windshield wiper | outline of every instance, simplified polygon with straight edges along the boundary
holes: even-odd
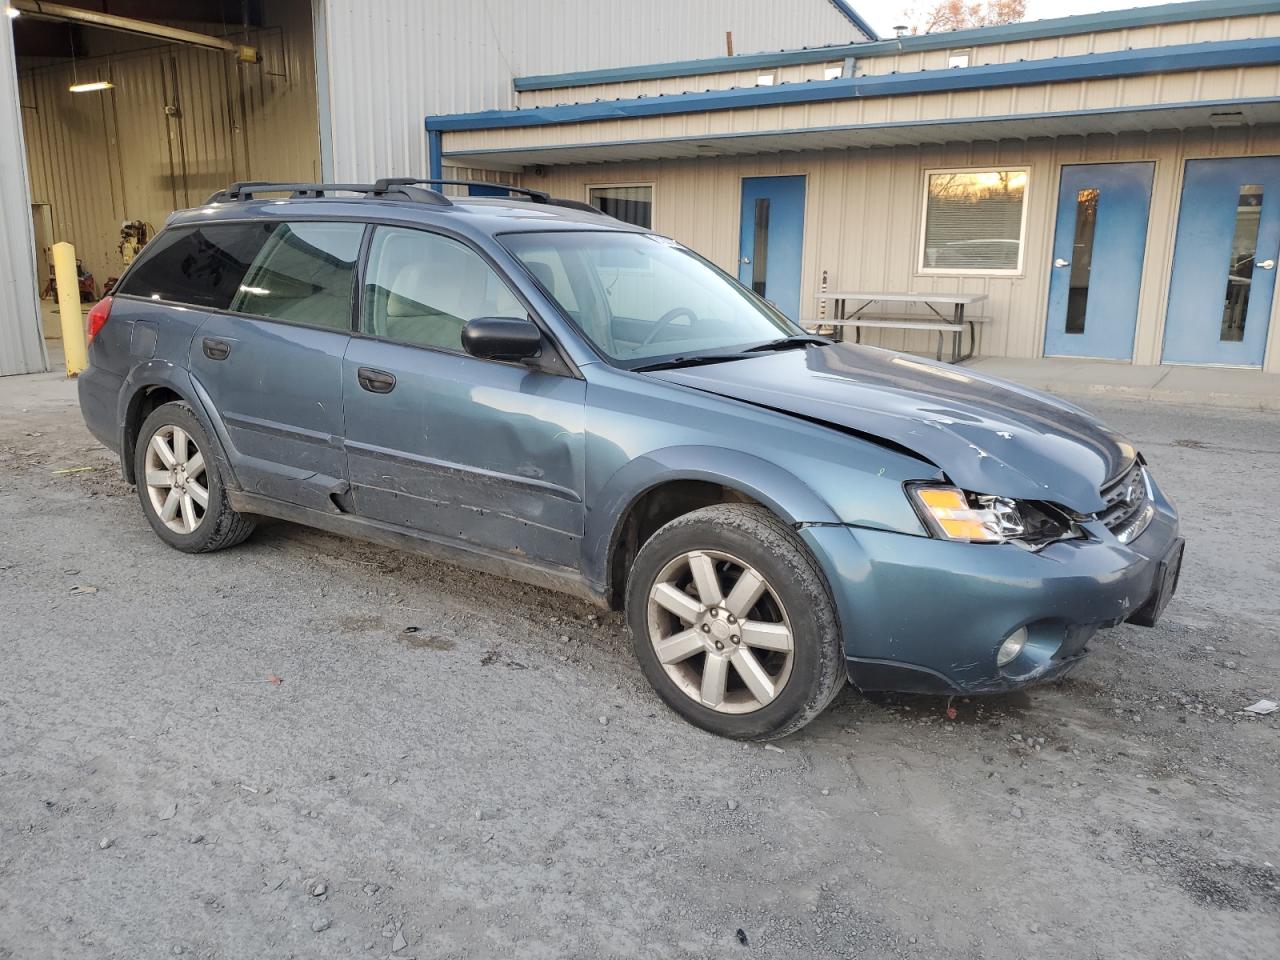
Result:
[[[771,341],[748,348],[745,352],[755,352],[778,351],[804,346],[825,346],[833,343],[829,338],[807,335],[795,335]]]
[[[747,358],[747,353],[721,353],[711,354],[680,356],[631,368],[635,372],[643,372],[688,367],[743,359]]]

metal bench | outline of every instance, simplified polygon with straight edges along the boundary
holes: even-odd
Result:
[[[832,302],[835,316],[814,323],[832,327],[838,334],[837,339],[843,339],[844,327],[854,327],[856,341],[861,342],[861,327],[888,329],[914,330],[937,333],[938,338],[937,360],[941,361],[945,335],[954,335],[951,357],[953,363],[969,359],[976,351],[978,323],[988,322],[989,318],[968,316],[965,308],[987,300],[986,294],[942,293],[925,292],[899,293],[876,291],[821,292],[817,298],[820,302]],[[901,313],[867,312],[873,303],[885,304],[922,305],[933,315]],[[969,351],[962,354],[963,330],[967,323],[970,335]],[[850,313],[849,301],[862,303]],[[939,307],[950,308],[951,317],[947,317]]]
[[[977,335],[976,324],[989,322],[990,318],[983,316],[966,316],[961,324],[945,320],[931,320],[925,317],[905,315],[859,314],[844,320],[812,321],[805,325],[809,330],[822,326],[829,327],[842,332],[836,339],[843,340],[842,329],[852,327],[855,331],[855,342],[861,343],[861,328],[932,332],[937,335],[936,359],[941,361],[943,356],[944,338],[949,335],[961,338],[957,346],[963,345],[963,334],[967,326],[970,335],[969,350],[961,355],[958,349],[953,351],[953,361],[970,359],[976,351]]]

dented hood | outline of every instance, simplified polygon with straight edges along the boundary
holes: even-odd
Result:
[[[656,371],[650,374],[663,380],[840,427],[907,448],[940,468],[953,483],[973,492],[1055,502],[1082,513],[1095,513],[1104,507],[1099,487],[1122,471],[1136,456],[1132,445],[1079,408],[1051,396],[963,368],[857,345],[838,344],[795,349],[691,368]]]

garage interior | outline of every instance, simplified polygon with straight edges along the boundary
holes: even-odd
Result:
[[[52,357],[58,353],[59,321],[51,276],[51,245],[64,240],[75,246],[84,309],[107,291],[137,250],[162,225],[171,211],[196,205],[232,181],[260,179],[314,181],[320,179],[320,149],[312,14],[309,0],[186,0],[181,4],[155,0],[69,0],[59,4],[12,0],[7,11],[12,18],[44,334]],[[227,50],[205,44],[219,40]]]

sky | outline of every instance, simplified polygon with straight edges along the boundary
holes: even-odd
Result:
[[[1169,0],[1084,0],[1028,0],[1025,20],[1045,19],[1106,10],[1127,9],[1164,3]],[[928,0],[913,3],[900,0],[852,0],[852,5],[882,36],[893,37],[893,26],[903,22],[902,10],[913,8],[928,7]]]

